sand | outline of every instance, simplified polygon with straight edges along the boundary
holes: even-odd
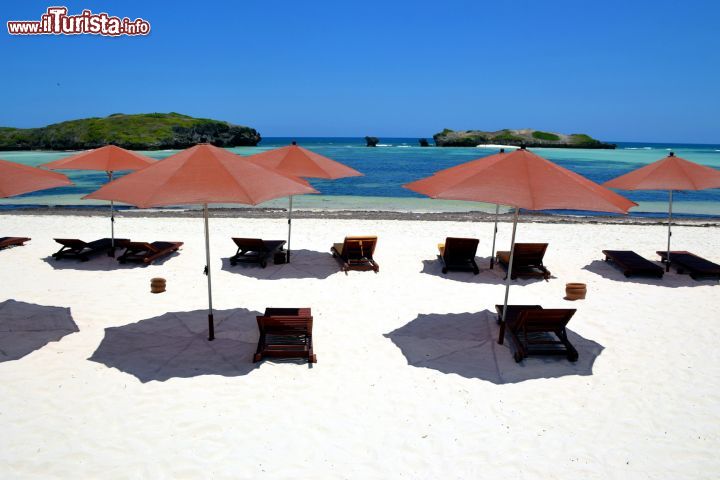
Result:
[[[207,299],[202,221],[196,218],[120,218],[116,224],[117,235],[140,240],[182,240],[185,248],[166,261],[148,267],[122,266],[105,256],[86,263],[48,259],[57,248],[51,237],[71,235],[88,240],[108,235],[109,223],[104,217],[2,215],[1,235],[27,235],[34,239],[25,246],[0,252],[1,301],[9,299],[48,306],[69,307],[79,329],[20,358],[0,362],[1,478],[9,478],[567,478],[716,478],[720,467],[720,355],[716,346],[720,333],[719,281],[697,281],[671,271],[663,280],[629,279],[601,260],[602,248],[633,249],[648,259],[665,246],[665,228],[658,225],[520,224],[517,241],[550,243],[545,263],[554,275],[549,281],[517,280],[510,292],[510,302],[578,309],[569,326],[581,360],[573,364],[562,358],[530,358],[516,365],[507,344],[498,346],[493,304],[503,301],[503,271],[487,270],[492,228],[490,223],[333,219],[304,219],[293,222],[294,263],[280,267],[229,266],[227,259],[234,251],[231,235],[284,239],[287,224],[281,219],[210,219],[217,341],[205,341]],[[258,335],[254,316],[268,306],[310,306],[314,312],[317,364],[251,361]],[[380,272],[341,272],[327,249],[348,234],[377,234]],[[441,273],[434,248],[446,235],[479,237],[481,273]],[[673,244],[719,262],[718,228],[676,227]],[[574,302],[563,300],[565,282],[586,282],[588,299]],[[151,277],[166,277],[168,291],[156,296],[148,291]],[[511,226],[502,223],[497,245],[508,246]]]

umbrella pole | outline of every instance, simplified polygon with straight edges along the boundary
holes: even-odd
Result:
[[[213,317],[212,294],[211,275],[210,266],[210,253],[209,236],[208,213],[208,205],[204,203],[204,224],[205,236],[206,258],[206,264],[204,272],[207,276],[209,312],[208,317],[208,340],[210,341],[214,340],[214,322]]]
[[[108,256],[115,258],[115,249],[114,226],[114,202],[110,199],[110,209],[111,217],[110,215],[111,223],[111,247],[108,253]],[[108,170],[107,174],[109,179],[109,183],[113,181],[113,172]]]
[[[672,214],[673,191],[669,190],[669,206],[668,229],[667,249],[666,264],[666,272],[669,272],[670,268],[670,259],[671,239],[672,231],[671,233]]]
[[[505,332],[505,314],[507,309],[510,285],[513,265],[516,229],[519,215],[519,207],[516,207],[514,217],[511,241],[511,246],[509,262],[506,280],[506,285],[503,309],[502,312],[502,316],[500,320],[500,330],[498,343],[503,345]]]
[[[290,261],[290,247],[291,233],[292,211],[293,196],[291,194],[289,197],[288,224],[288,230],[287,253],[287,263],[291,262]]]
[[[496,244],[496,237],[498,229],[499,204],[496,204],[495,218],[494,225],[494,233],[493,237],[492,250],[490,260],[490,268],[493,269],[494,267],[495,246]]]

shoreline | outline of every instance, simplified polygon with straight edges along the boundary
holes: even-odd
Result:
[[[293,219],[329,219],[425,221],[466,222],[494,222],[495,214],[479,211],[455,212],[415,212],[384,210],[349,210],[293,209]],[[649,217],[610,215],[554,214],[533,212],[529,213],[521,211],[519,223],[570,224],[629,225],[667,225],[667,217]],[[26,207],[14,209],[0,209],[0,216],[34,216],[109,217],[109,210],[107,206],[90,206],[86,207]],[[115,217],[142,218],[201,218],[203,213],[200,209],[184,208],[164,208],[140,209],[123,207],[115,210]],[[287,219],[287,209],[279,208],[230,208],[226,207],[216,208],[209,207],[211,218]],[[678,216],[673,218],[673,226],[712,227],[720,227],[720,216],[700,216],[696,217]],[[512,223],[513,213],[500,213],[497,220],[501,223]]]

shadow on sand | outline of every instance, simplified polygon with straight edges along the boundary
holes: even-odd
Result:
[[[713,279],[703,280],[694,280],[688,275],[679,274],[674,271],[666,272],[662,278],[635,276],[629,277],[625,277],[621,270],[614,266],[612,262],[608,262],[601,260],[595,260],[583,267],[583,269],[603,277],[610,280],[622,282],[672,288],[700,286],[717,284],[719,282]],[[664,268],[664,265],[660,265]]]
[[[444,314],[424,314],[385,336],[397,345],[411,366],[433,369],[443,373],[454,373],[467,378],[477,378],[497,384],[516,383],[532,379],[561,377],[570,375],[591,376],[594,362],[604,348],[596,342],[584,338],[568,330],[568,337],[579,353],[579,360],[571,363],[563,356],[535,357],[526,358],[520,363],[515,363],[508,339],[501,346],[497,342],[499,331],[496,314],[486,310],[478,313]]]
[[[58,341],[66,335],[80,331],[71,315],[70,308],[50,306],[46,306],[16,301],[11,299],[0,303],[0,362],[17,360],[43,347],[50,342]]]
[[[329,252],[325,253],[311,250],[292,250],[290,263],[277,265],[273,264],[271,259],[266,268],[262,268],[258,263],[239,263],[234,266],[230,264],[229,258],[222,258],[222,270],[233,273],[263,280],[312,278],[323,279],[340,272],[340,268],[337,262]]]
[[[121,264],[117,259],[104,254],[92,256],[88,261],[83,261],[73,258],[65,258],[58,260],[51,256],[49,256],[41,259],[56,270],[71,270],[94,271],[106,271],[144,267],[149,265],[141,262],[129,262]],[[152,262],[152,265],[159,266],[179,255],[180,252],[176,251],[168,255],[160,258]],[[117,252],[116,257],[120,256],[121,252]]]
[[[220,375],[230,377],[246,375],[257,367],[253,360],[259,336],[256,318],[261,313],[244,309],[214,310],[215,341],[207,341],[208,318],[206,310],[183,312],[169,312],[163,315],[123,326],[106,328],[103,340],[89,360],[97,362],[135,376],[142,382],[163,381],[173,378],[186,378],[204,375]]]
[[[446,274],[442,273],[442,265],[439,259],[423,260],[423,267],[420,273],[436,276],[445,279],[467,283],[488,284],[505,285],[506,270],[496,264],[493,270],[489,268],[489,257],[480,258],[476,256],[476,262],[480,268],[480,272],[476,275],[471,271],[459,271],[451,270]],[[519,278],[512,281],[512,285],[516,285],[521,286],[537,282],[544,281],[542,278]]]

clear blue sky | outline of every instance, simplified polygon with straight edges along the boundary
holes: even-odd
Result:
[[[115,113],[168,112],[215,118],[255,127],[265,136],[430,136],[443,128],[468,129],[534,128],[568,133],[585,132],[604,140],[720,143],[720,2],[712,0],[665,1],[432,1],[266,1],[53,1],[2,1],[0,126],[34,127],[69,119]],[[104,38],[90,35],[70,36],[10,37],[4,24],[8,20],[38,19],[49,5],[67,5],[72,15],[85,8],[122,17],[142,17],[151,22],[153,32],[147,37]]]

